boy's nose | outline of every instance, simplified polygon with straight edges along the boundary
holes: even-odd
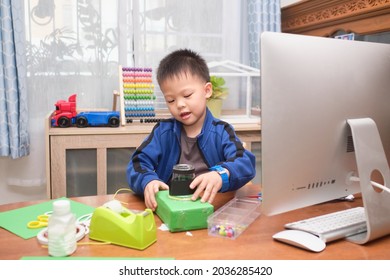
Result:
[[[185,107],[185,103],[183,99],[178,99],[177,102],[177,106],[178,108],[182,108]]]

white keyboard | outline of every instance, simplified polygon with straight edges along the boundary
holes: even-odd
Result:
[[[294,222],[286,224],[284,228],[291,229],[300,230],[308,232],[318,236],[325,242],[329,242],[335,240],[340,239],[360,233],[367,231],[366,221],[364,207],[356,207],[348,209],[299,221]]]

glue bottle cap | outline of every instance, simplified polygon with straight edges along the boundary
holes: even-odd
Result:
[[[70,212],[70,202],[67,200],[58,200],[53,202],[53,212],[57,214],[64,214]]]

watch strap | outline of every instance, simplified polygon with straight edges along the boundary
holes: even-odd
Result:
[[[227,190],[229,187],[229,177],[227,172],[226,169],[221,166],[217,165],[215,166],[214,166],[209,169],[210,171],[214,171],[218,172],[222,179],[222,190]]]

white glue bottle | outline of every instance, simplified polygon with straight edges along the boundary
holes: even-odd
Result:
[[[77,247],[76,234],[77,229],[76,224],[76,220],[75,215],[71,212],[70,201],[68,200],[57,200],[53,202],[53,214],[49,217],[48,226],[48,252],[50,256],[57,257],[61,257],[68,256],[74,253]]]

